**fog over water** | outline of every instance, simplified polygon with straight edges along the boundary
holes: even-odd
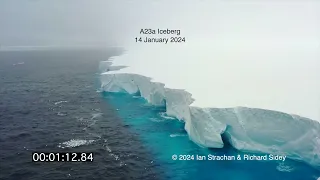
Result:
[[[34,1],[2,0],[0,4],[0,43],[4,46],[54,45],[59,46],[89,45],[106,46],[123,46],[127,50],[125,55],[115,58],[115,64],[131,66],[121,71],[136,73],[152,77],[172,88],[181,88],[191,92],[196,100],[194,105],[203,107],[224,107],[243,106],[270,109],[296,114],[320,121],[320,20],[320,3],[315,1],[286,1],[269,1],[265,0],[255,1],[210,1],[206,0],[198,1],[167,1],[150,1],[144,0],[130,1],[126,0],[118,1],[104,1],[100,0],[92,1],[77,0],[63,1]],[[181,30],[180,37],[185,37],[186,42],[180,43],[139,43],[135,42],[135,37],[157,37],[161,38],[170,37],[166,35],[144,35],[139,33],[141,28]]]

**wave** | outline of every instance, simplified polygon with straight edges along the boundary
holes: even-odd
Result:
[[[58,112],[57,115],[60,116],[67,116],[67,114],[62,112]]]
[[[85,145],[88,145],[94,142],[94,140],[87,140],[75,139],[71,139],[71,140],[61,143],[57,146],[60,148],[72,148]]]
[[[91,120],[96,119],[102,116],[104,114],[102,113],[93,113],[91,119]]]
[[[203,108],[190,106],[194,101],[191,93],[181,89],[172,89],[165,87],[165,83],[153,82],[151,78],[137,74],[129,73],[122,73],[118,71],[108,71],[101,73],[101,89],[106,92],[127,93],[134,95],[139,95],[152,105],[165,107],[166,111],[166,116],[175,118],[185,122],[185,129],[192,141],[201,146],[211,148],[222,148],[226,141],[238,150],[252,152],[285,155],[289,158],[305,162],[320,168],[320,123],[314,120],[298,116],[276,111],[254,108],[241,107],[229,108]],[[106,66],[112,66],[111,60],[106,61],[102,61],[100,65],[100,69],[113,69]]]
[[[13,64],[13,66],[22,65],[26,63],[23,62],[20,62]]]
[[[53,104],[56,105],[63,103],[67,103],[69,101],[58,101]]]

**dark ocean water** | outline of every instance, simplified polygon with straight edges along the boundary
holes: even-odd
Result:
[[[101,50],[82,50],[26,51],[0,52],[0,179],[23,180],[31,179],[35,180],[56,179],[155,179],[161,178],[161,172],[155,168],[156,164],[150,163],[152,158],[135,133],[130,130],[115,113],[115,109],[108,104],[96,90],[99,85],[98,80],[98,69],[99,61],[105,60],[110,56],[119,53],[117,49]],[[67,162],[58,162],[36,163],[31,161],[31,155],[33,151],[56,152],[94,152],[94,162],[77,163]]]
[[[0,179],[102,179],[112,180],[121,179],[205,180],[316,180],[320,175],[320,171],[313,168],[303,163],[287,160],[282,163],[278,161],[267,162],[249,161],[175,161],[171,159],[173,155],[233,155],[244,154],[227,145],[224,149],[208,149],[199,147],[190,141],[184,129],[184,123],[164,115],[165,108],[149,106],[141,97],[118,93],[96,92],[100,84],[98,70],[99,62],[119,53],[117,49],[101,50],[81,50],[70,50],[11,52],[0,52]],[[31,153],[36,151],[53,152],[94,152],[94,162],[54,162],[36,163],[31,161]]]

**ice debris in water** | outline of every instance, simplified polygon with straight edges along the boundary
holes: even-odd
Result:
[[[160,113],[159,113],[161,117],[166,119],[170,119],[174,120],[176,118],[168,116],[167,117],[166,113],[162,112]]]
[[[153,122],[163,122],[165,120],[161,119],[155,118],[151,118],[149,119]]]
[[[177,137],[182,136],[186,136],[186,134],[170,134],[170,137]]]
[[[286,165],[282,162],[283,163],[278,163],[280,164],[276,167],[278,171],[283,172],[291,172],[295,169],[294,168],[288,165]]]
[[[61,143],[57,146],[60,148],[71,148],[80,146],[84,145],[88,145],[92,143],[93,142],[95,141],[93,140],[85,140],[75,139],[71,139],[71,140]]]
[[[104,91],[100,88],[95,91],[98,93],[100,93]]]

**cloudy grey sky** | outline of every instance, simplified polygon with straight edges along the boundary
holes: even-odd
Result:
[[[0,0],[0,44],[14,46],[35,46],[68,45],[108,45],[121,46],[130,41],[135,33],[141,28],[146,28],[152,24],[158,27],[158,20],[167,23],[176,18],[172,16],[175,12],[175,8],[178,7],[180,16],[186,4],[183,4],[179,7],[180,2],[171,3],[170,1],[157,1],[135,0],[136,1],[126,0],[117,1],[111,0]]]
[[[5,45],[17,46],[60,45],[104,45],[115,44],[118,39],[117,37],[121,37],[121,28],[118,28],[122,25],[117,25],[117,17],[115,17],[114,8],[109,7],[110,1],[98,0],[13,0],[0,0],[0,44]]]
[[[112,44],[127,45],[136,36],[141,28],[180,28],[184,34],[190,38],[199,38],[199,34],[207,34],[218,37],[222,33],[229,34],[228,40],[224,36],[220,36],[227,45],[231,40],[236,47],[240,42],[239,37],[237,42],[233,41],[238,34],[256,36],[255,40],[274,38],[286,38],[288,44],[291,40],[290,35],[303,35],[300,40],[303,43],[307,42],[317,43],[319,39],[314,39],[319,31],[319,3],[313,0],[244,0],[211,0],[189,0],[183,1],[179,0],[173,1],[164,0],[160,1],[156,0],[149,1],[145,0],[123,0],[117,1],[107,0],[0,0],[0,43],[4,45],[23,45],[98,44]],[[271,33],[273,37],[268,37]]]
[[[191,92],[196,100],[195,105],[199,106],[214,107],[244,106],[278,110],[320,120],[320,1],[314,0],[162,0],[0,0],[0,44],[14,46],[64,46],[83,45],[124,46],[127,50],[127,54],[118,58],[115,62],[120,65],[129,65],[128,72],[138,73],[152,77],[158,81],[166,83],[168,87],[186,89]],[[137,44],[134,39],[141,36],[139,32],[141,28],[181,29],[181,36],[186,37],[186,43],[180,44]]]

